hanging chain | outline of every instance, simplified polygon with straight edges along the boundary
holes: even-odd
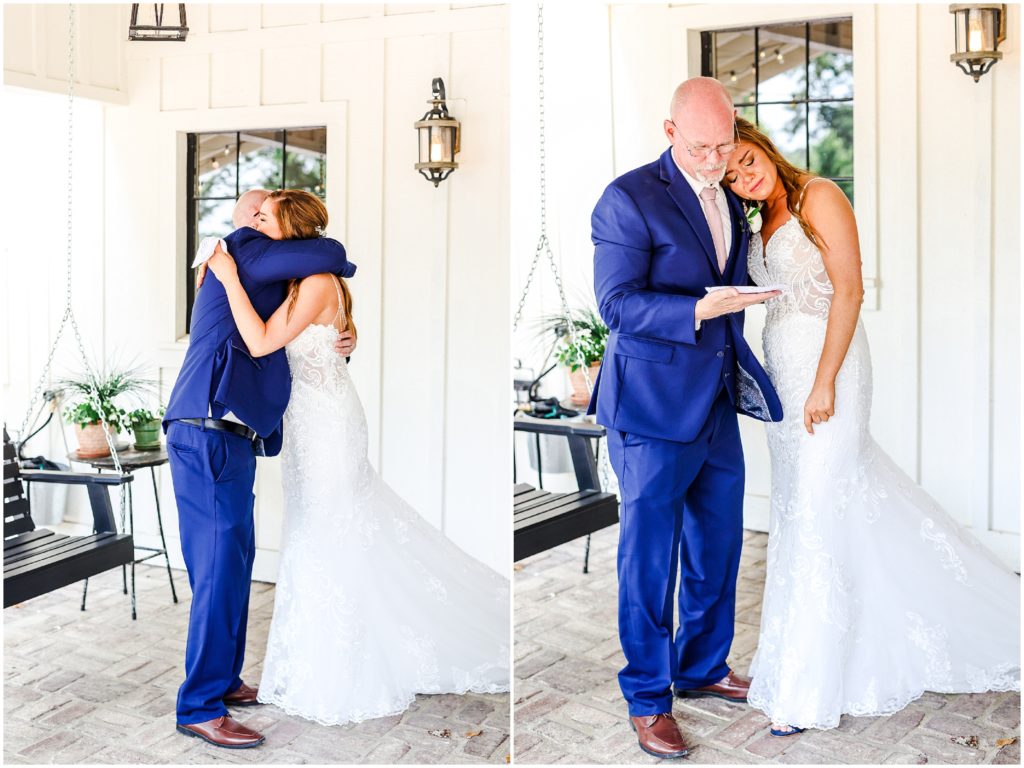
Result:
[[[73,197],[73,159],[74,97],[76,18],[75,5],[69,2],[68,11],[68,74],[67,129],[66,236],[65,269],[65,301],[63,314],[41,375],[38,380],[18,434],[19,441],[25,438],[28,422],[48,379],[56,352],[66,327],[70,324],[83,363],[88,371],[90,367],[88,356],[73,311],[72,253]],[[116,472],[123,473],[114,438],[108,428],[99,390],[94,385],[93,390],[100,421]],[[120,513],[123,521],[126,507],[125,484],[120,485]]]
[[[554,255],[551,249],[547,231],[546,148],[545,73],[544,48],[544,21],[543,2],[538,2],[537,25],[538,97],[539,205],[540,235],[513,320],[513,335],[518,329],[533,280],[542,255],[546,256],[554,279],[562,311],[567,323],[570,344],[578,353],[578,361],[583,374],[588,393],[593,395],[593,385],[583,349],[577,342],[575,323],[566,297],[562,280]],[[604,489],[609,488],[609,465],[606,450],[601,453],[601,470]]]
[[[565,293],[561,275],[551,248],[547,232],[546,151],[545,65],[544,54],[544,23],[543,2],[539,2],[537,19],[538,91],[539,207],[540,233],[535,252],[513,321],[513,334],[517,331],[538,263],[542,255],[546,256],[554,279],[562,311],[566,320],[571,346],[579,352],[579,363],[583,371],[588,392],[592,392],[593,387],[586,362],[585,354],[577,341],[576,328]]]

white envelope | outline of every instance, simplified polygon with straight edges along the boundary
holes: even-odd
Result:
[[[706,287],[706,291],[711,292],[721,290],[728,288],[733,288],[742,294],[748,294],[775,291],[785,292],[787,287],[784,285],[772,285],[768,286],[714,286]]]

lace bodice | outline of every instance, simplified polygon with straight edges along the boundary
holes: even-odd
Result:
[[[350,380],[346,359],[335,351],[334,344],[339,336],[339,331],[332,325],[311,324],[285,347],[293,382],[299,382],[321,391],[340,391],[346,388]]]
[[[767,304],[769,319],[793,312],[797,312],[823,319],[827,319],[834,290],[828,275],[819,249],[806,237],[796,217],[792,216],[769,239],[766,252],[760,233],[753,235],[748,252],[748,271],[751,278],[757,285],[784,285],[787,289],[783,295]]]

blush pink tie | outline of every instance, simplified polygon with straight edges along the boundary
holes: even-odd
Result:
[[[713,187],[705,187],[700,194],[704,212],[707,219],[716,253],[720,272],[724,273],[727,257],[721,213],[716,203],[717,189]]]

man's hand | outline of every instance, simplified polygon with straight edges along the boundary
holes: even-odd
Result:
[[[346,330],[341,332],[339,337],[335,344],[335,350],[340,356],[350,357],[356,346],[356,339],[351,330]]]
[[[197,269],[196,276],[196,288],[197,292],[202,285],[206,275],[207,269],[207,263],[203,262]]]
[[[712,291],[698,301],[695,307],[695,320],[702,321],[743,310],[748,307],[782,295],[780,290],[755,293],[741,293],[734,288],[727,289]]]
[[[813,424],[826,423],[835,413],[834,407],[835,399],[835,384],[821,384],[815,383],[804,407],[804,425],[809,434],[814,435]]]
[[[237,266],[234,260],[222,247],[220,243],[218,243],[212,256],[206,263],[218,278],[222,282],[237,276]]]

